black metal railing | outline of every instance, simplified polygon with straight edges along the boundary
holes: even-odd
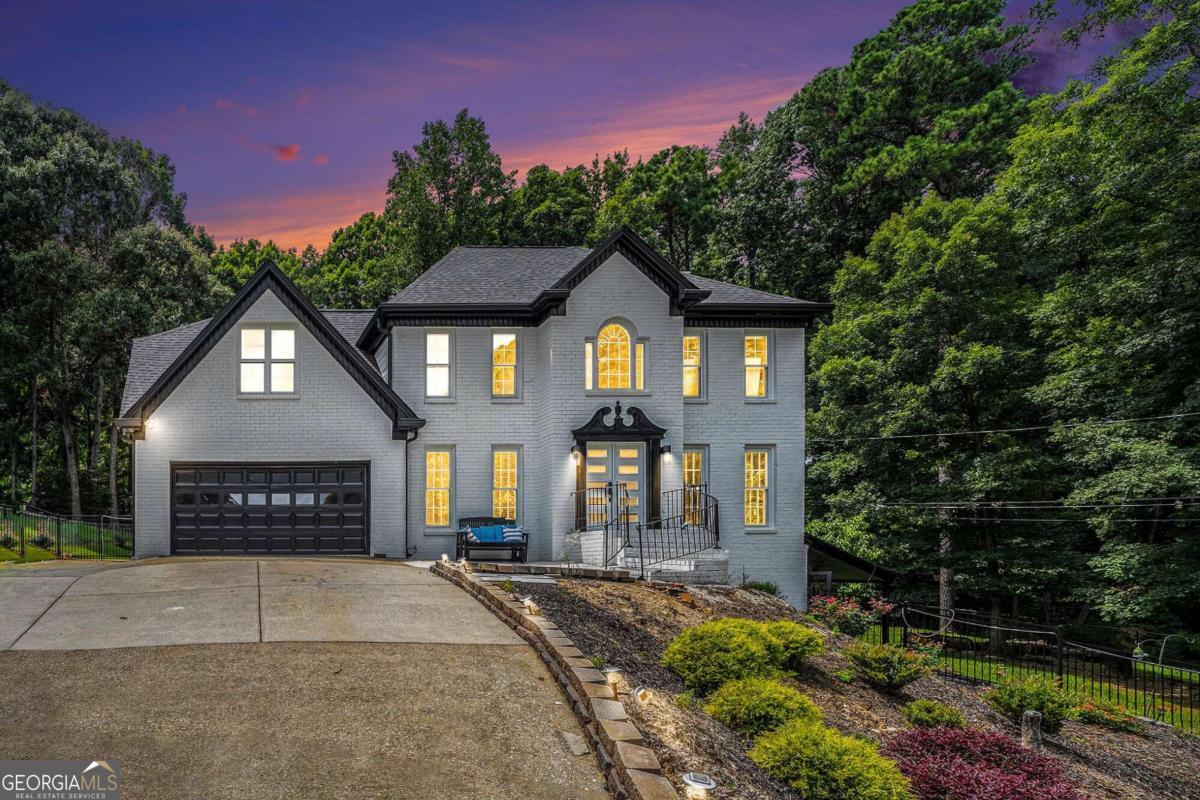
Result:
[[[719,546],[719,507],[717,501],[699,486],[691,486],[663,493],[660,506],[661,517],[637,524],[629,548],[637,554],[641,576],[645,579],[647,567],[699,553]]]
[[[67,516],[32,508],[17,509],[0,505],[0,561],[31,561],[59,559],[123,560],[133,556],[134,532],[132,517],[116,517],[107,515],[87,516]]]
[[[623,483],[609,483],[572,492],[576,532],[599,531],[603,532],[603,565],[610,566],[629,543],[633,511],[628,489]]]
[[[1193,733],[1200,733],[1200,670],[1162,663],[1154,654],[1127,652],[1065,639],[1062,630],[1029,623],[993,624],[966,611],[941,612],[932,608],[898,605],[877,630],[884,640],[909,646],[929,646],[938,648],[939,672],[947,677],[983,684],[996,684],[1002,674],[1014,676],[1037,675],[1060,681],[1063,688],[1072,693],[1121,706],[1138,716],[1170,724]]]

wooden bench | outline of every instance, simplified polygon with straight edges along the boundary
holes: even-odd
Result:
[[[522,539],[519,543],[507,542],[471,542],[468,538],[468,529],[472,528],[495,525],[506,527],[516,527],[515,520],[495,517],[480,517],[464,517],[458,520],[459,528],[456,538],[456,559],[469,559],[471,550],[505,550],[510,551],[512,560],[524,563],[527,558],[527,543],[528,535],[524,534]]]

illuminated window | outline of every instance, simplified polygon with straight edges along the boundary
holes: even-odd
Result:
[[[287,394],[295,392],[295,330],[291,327],[243,327],[240,332],[240,374],[239,389],[241,393],[260,394]]]
[[[425,524],[429,527],[450,527],[452,489],[452,452],[447,449],[426,450],[425,487]]]
[[[497,397],[517,397],[517,334],[513,332],[492,334],[492,396]]]
[[[592,341],[586,341],[584,350],[585,372],[585,389],[589,391],[593,389],[593,351],[594,349]]]
[[[744,342],[745,384],[745,396],[751,398],[765,398],[768,394],[768,337],[764,335],[746,335]]]
[[[744,522],[747,527],[766,527],[769,519],[769,482],[770,451],[766,449],[746,449],[744,456]]]
[[[452,334],[448,332],[427,332],[426,337],[426,396],[432,398],[447,398],[451,397],[452,379]]]
[[[701,337],[697,335],[684,335],[682,342],[682,375],[683,397],[688,398],[701,398]]]
[[[705,463],[705,451],[701,448],[685,448],[683,461],[684,510],[687,516],[687,521],[693,523],[699,522],[702,494],[706,492]]]
[[[602,328],[597,338],[598,386],[601,390],[610,389],[631,389],[630,370],[631,343],[629,332],[620,324],[612,323]]]
[[[517,517],[517,508],[519,473],[519,455],[517,449],[506,448],[493,450],[492,516],[516,521]]]

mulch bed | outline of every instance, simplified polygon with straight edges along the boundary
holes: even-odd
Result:
[[[795,800],[800,795],[768,776],[745,756],[750,743],[696,709],[671,699],[684,689],[678,677],[658,664],[665,645],[685,627],[725,615],[758,619],[803,618],[792,606],[760,592],[727,587],[652,588],[646,585],[572,579],[553,584],[521,584],[518,593],[529,594],[584,653],[620,667],[629,684],[656,690],[647,706],[634,706],[629,711],[658,755],[669,778],[691,770],[711,773],[719,782],[717,798]],[[1047,754],[1056,758],[1064,772],[1094,798],[1144,798],[1148,800],[1194,800],[1200,797],[1200,739],[1157,725],[1141,733],[1126,733],[1068,721],[1059,735],[1045,737]],[[983,702],[981,687],[936,676],[914,683],[898,696],[883,695],[859,683],[845,683],[834,676],[850,666],[838,650],[852,640],[825,630],[831,645],[796,682],[823,710],[827,724],[845,733],[864,736],[880,742],[905,726],[899,709],[915,697],[938,700],[962,709],[970,724],[1019,736],[1018,728]]]

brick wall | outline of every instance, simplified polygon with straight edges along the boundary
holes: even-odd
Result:
[[[135,500],[136,556],[169,554],[170,462],[274,462],[360,460],[370,463],[370,535],[372,552],[397,557],[404,555],[404,504],[405,442],[391,439],[391,420],[269,290],[260,298],[152,414],[144,440],[135,443]],[[240,325],[263,322],[296,324],[296,395],[279,399],[248,399],[238,397]]]

